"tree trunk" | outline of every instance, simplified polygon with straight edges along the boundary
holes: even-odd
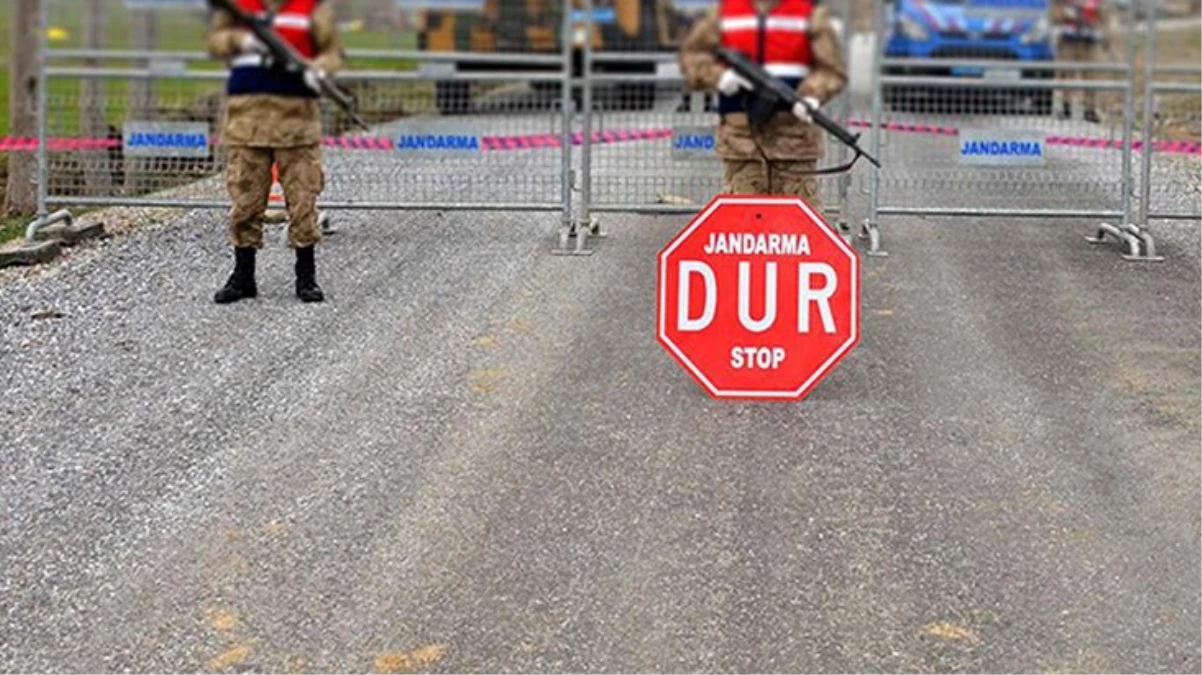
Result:
[[[83,136],[90,139],[106,138],[109,134],[105,118],[106,100],[103,81],[97,78],[86,78],[82,84],[80,104],[80,116]],[[111,195],[113,167],[108,166],[109,154],[108,150],[94,150],[81,153],[83,159],[86,194],[92,196],[107,197]],[[102,49],[105,21],[104,0],[84,0],[83,11],[83,46],[88,49]],[[91,59],[86,65],[90,67],[99,67],[99,63]]]
[[[37,136],[36,97],[38,53],[38,0],[15,0],[11,19],[10,134],[19,138],[32,138]],[[5,217],[27,216],[36,212],[37,205],[34,181],[36,174],[36,154],[31,152],[13,152],[8,154],[8,177],[4,203],[0,212]]]

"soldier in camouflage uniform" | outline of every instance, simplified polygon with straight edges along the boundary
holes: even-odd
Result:
[[[220,304],[257,296],[254,255],[263,245],[263,220],[272,185],[272,164],[278,164],[279,180],[284,192],[289,219],[288,241],[296,253],[296,294],[304,302],[321,302],[325,296],[316,282],[314,248],[321,239],[316,202],[325,185],[321,158],[322,129],[319,104],[320,80],[342,66],[342,48],[332,7],[322,0],[238,0],[239,5],[252,14],[272,16],[272,28],[310,62],[310,68],[300,75],[273,68],[267,48],[227,12],[217,9],[211,16],[206,42],[211,56],[230,61],[231,73],[227,88],[227,107],[223,138],[227,151],[227,187],[233,202],[229,225],[229,239],[235,250],[235,270],[214,300]]]
[[[1101,61],[1104,51],[1109,51],[1109,28],[1111,16],[1102,0],[1055,0],[1051,7],[1052,22],[1057,36],[1058,59],[1068,61],[1089,63]],[[1096,103],[1096,91],[1086,89],[1083,93],[1084,105],[1083,118],[1089,122],[1099,122]],[[1100,71],[1067,71],[1059,74],[1062,79],[1070,80],[1079,77],[1083,80],[1097,79]],[[1057,115],[1063,119],[1071,118],[1073,94],[1065,90],[1062,101],[1062,108]]]
[[[717,15],[711,14],[694,24],[681,47],[680,64],[688,86],[695,90],[716,90],[719,94],[720,123],[717,132],[717,151],[724,164],[724,192],[739,194],[799,195],[816,209],[821,209],[815,172],[818,160],[825,155],[825,139],[802,105],[793,110],[775,109],[766,120],[752,120],[748,113],[753,96],[751,84],[720,62],[713,52],[719,45],[741,51],[761,64],[769,72],[794,87],[815,109],[828,102],[845,89],[847,76],[838,37],[826,8],[818,5],[818,0],[720,0]]]

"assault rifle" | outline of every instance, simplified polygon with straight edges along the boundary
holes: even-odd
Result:
[[[215,9],[223,10],[231,14],[237,22],[249,28],[259,41],[267,47],[272,63],[281,67],[288,72],[300,75],[310,66],[294,47],[280,37],[270,26],[269,20],[256,17],[239,7],[236,0],[209,0],[210,5]],[[356,125],[366,131],[372,130],[356,111],[353,96],[327,77],[322,77],[317,79],[322,93],[334,101]]]
[[[718,47],[716,53],[721,60],[755,87],[754,95],[759,99],[755,105],[774,108],[781,103],[791,109],[798,103],[805,106],[813,122],[852,150],[855,154],[851,161],[844,166],[823,171],[820,173],[832,173],[845,171],[851,168],[861,156],[878,168],[882,167],[879,161],[858,146],[859,134],[853,134],[836,123],[819,110],[811,106],[792,88],[771,74],[740,52],[723,47]]]

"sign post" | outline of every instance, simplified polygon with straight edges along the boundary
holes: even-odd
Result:
[[[859,342],[859,257],[857,252],[805,202],[799,198],[719,196],[713,199],[659,254],[657,268],[657,339],[669,354],[714,398],[742,400],[802,400]]]

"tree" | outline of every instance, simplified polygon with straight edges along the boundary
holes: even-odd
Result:
[[[39,36],[38,17],[39,0],[14,0],[11,22],[10,123],[10,133],[17,138],[32,138],[37,136],[36,96]],[[8,177],[4,201],[0,213],[4,217],[26,216],[35,213],[37,205],[34,179],[36,175],[36,154],[28,152],[8,153]]]

